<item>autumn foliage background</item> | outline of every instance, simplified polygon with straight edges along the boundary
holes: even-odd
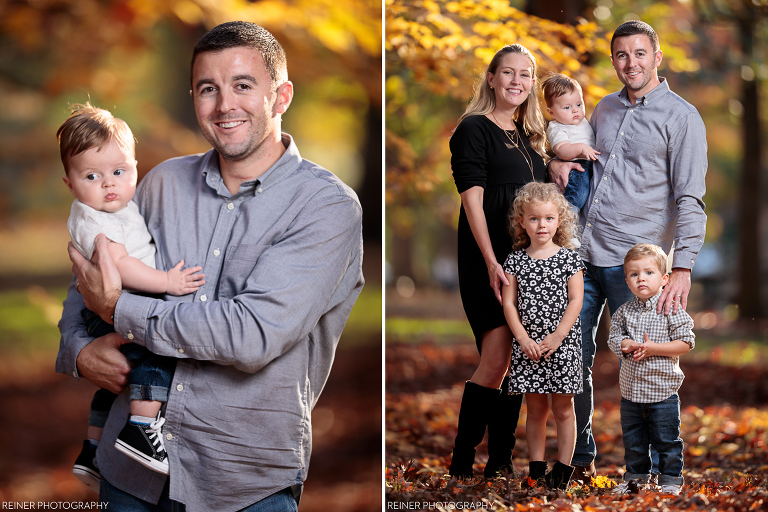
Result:
[[[93,385],[54,372],[61,304],[71,277],[66,220],[72,198],[64,185],[55,135],[71,104],[89,100],[128,121],[137,139],[137,157],[140,176],[168,157],[207,151],[209,146],[199,133],[189,92],[189,67],[193,45],[204,32],[221,22],[239,19],[257,22],[275,34],[288,54],[288,73],[295,86],[295,98],[284,118],[283,129],[293,135],[304,157],[326,166],[356,190],[363,204],[366,285],[345,330],[330,379],[313,413],[314,445],[302,510],[368,511],[381,508],[381,226],[382,26],[380,1],[352,0],[219,1],[191,0],[13,0],[0,2],[0,191],[0,491],[0,503],[98,500],[70,471],[82,444]]]
[[[761,1],[709,0],[539,0],[533,1],[385,0],[386,288],[385,480],[386,508],[435,504],[438,510],[448,510],[452,504],[468,503],[494,510],[763,510],[768,508],[768,459],[766,431],[768,418],[766,291],[768,282],[764,152],[768,66],[768,4]],[[609,61],[611,31],[627,18],[648,21],[659,34],[664,58],[658,74],[668,79],[671,89],[696,106],[706,123],[708,148],[706,241],[695,266],[688,310],[696,322],[697,348],[680,360],[686,378],[681,390],[686,487],[679,499],[650,492],[614,499],[610,487],[621,480],[624,453],[619,420],[618,358],[608,351],[598,351],[595,364],[595,431],[598,448],[598,479],[590,486],[574,486],[566,493],[543,489],[521,490],[519,474],[488,481],[481,477],[461,482],[447,476],[464,382],[473,374],[479,359],[457,292],[456,229],[460,201],[452,180],[448,140],[490,58],[503,44],[522,43],[538,58],[540,78],[550,71],[566,73],[579,81],[584,89],[587,115],[604,95],[622,88]],[[514,464],[519,473],[527,471],[524,404],[518,430]],[[548,426],[548,459],[554,461],[556,447],[554,422]],[[487,456],[484,442],[477,450],[475,473],[480,476]],[[598,346],[605,349],[607,312],[598,337]]]

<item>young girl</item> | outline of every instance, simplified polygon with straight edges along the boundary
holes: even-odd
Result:
[[[582,391],[582,360],[579,315],[583,298],[583,262],[569,246],[574,238],[576,217],[556,185],[533,182],[520,188],[510,212],[510,229],[513,233],[514,246],[503,267],[509,282],[503,289],[503,305],[505,316],[515,339],[511,362],[510,393],[524,393],[527,405],[527,433],[529,452],[529,477],[552,488],[566,489],[574,468],[570,464],[575,445],[576,429],[573,395]],[[558,459],[552,471],[547,474],[547,464],[544,460],[546,425],[550,407],[549,396],[557,426]]]

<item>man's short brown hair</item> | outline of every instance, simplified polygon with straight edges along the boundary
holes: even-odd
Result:
[[[59,128],[57,132],[57,139],[59,144],[61,159],[67,175],[69,171],[69,160],[74,156],[93,148],[102,149],[113,141],[123,148],[135,155],[135,139],[126,122],[113,116],[109,111],[94,107],[87,102],[83,104],[73,104],[70,108],[70,115]]]

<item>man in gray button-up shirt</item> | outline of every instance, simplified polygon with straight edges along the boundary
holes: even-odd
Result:
[[[703,198],[707,165],[705,125],[695,108],[669,89],[667,81],[656,74],[662,55],[656,33],[648,24],[638,21],[628,21],[616,29],[611,42],[611,59],[618,78],[625,86],[620,92],[605,96],[596,107],[590,121],[596,136],[596,149],[602,153],[595,163],[589,198],[581,214],[582,235],[580,253],[586,265],[584,302],[581,313],[583,340],[584,392],[574,398],[577,421],[577,441],[572,463],[576,466],[575,479],[594,475],[594,460],[597,452],[591,429],[593,406],[591,369],[596,348],[595,336],[601,313],[606,301],[611,313],[633,297],[625,283],[622,266],[624,254],[635,244],[642,242],[660,245],[667,253],[675,245],[671,276],[658,301],[657,312],[666,314],[686,307],[691,284],[690,273],[704,240],[706,220]],[[554,161],[549,166],[550,177],[563,188],[573,163]]]
[[[200,40],[193,55],[191,92],[200,128],[214,149],[205,154],[172,159],[154,168],[139,185],[135,198],[156,244],[158,269],[180,260],[203,267],[206,282],[196,293],[182,297],[165,296],[163,300],[121,292],[119,275],[109,258],[106,239],[99,235],[94,265],[69,247],[81,296],[72,283],[60,325],[62,336],[56,371],[85,377],[99,386],[119,393],[126,384],[128,363],[116,347],[129,341],[178,360],[166,410],[163,438],[170,465],[170,478],[147,469],[114,450],[114,439],[128,416],[128,395],[122,392],[112,409],[96,458],[102,475],[101,501],[110,501],[109,510],[168,510],[183,503],[187,511],[236,511],[269,505],[271,510],[294,510],[307,474],[311,448],[311,412],[327,380],[341,332],[362,286],[361,208],[355,193],[325,169],[301,157],[292,137],[281,132],[281,116],[288,108],[294,91],[287,77],[284,51],[267,31],[251,23],[233,22],[214,28]],[[117,332],[94,340],[86,335],[79,311],[86,306],[114,325]]]

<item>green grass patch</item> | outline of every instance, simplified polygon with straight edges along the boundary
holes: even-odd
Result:
[[[62,313],[62,304],[66,294],[66,288],[47,289],[37,286],[32,286],[25,289],[2,291],[0,295],[0,354],[21,354],[44,350],[57,351],[60,337],[57,325]],[[344,332],[344,346],[375,342],[380,344],[382,307],[381,288],[365,287],[351,312],[350,317]]]
[[[46,289],[36,286],[32,286],[25,289],[0,292],[0,351],[7,353],[25,353],[42,350],[57,350],[59,342],[59,333],[57,324],[62,312],[62,304],[66,294],[66,288]]]
[[[439,344],[444,343],[453,343],[462,341],[473,340],[474,336],[467,321],[462,320],[432,319],[392,317],[386,319],[385,325],[387,342],[414,343],[430,342]]]
[[[703,336],[697,333],[694,349],[688,354],[682,356],[682,360],[692,360],[697,362],[712,361],[727,366],[768,366],[768,344],[763,342],[736,335],[732,337],[716,336]]]
[[[352,310],[342,335],[341,348],[345,346],[356,345],[373,342],[377,343],[381,343],[382,311],[382,291],[380,287],[369,286],[365,285]]]

